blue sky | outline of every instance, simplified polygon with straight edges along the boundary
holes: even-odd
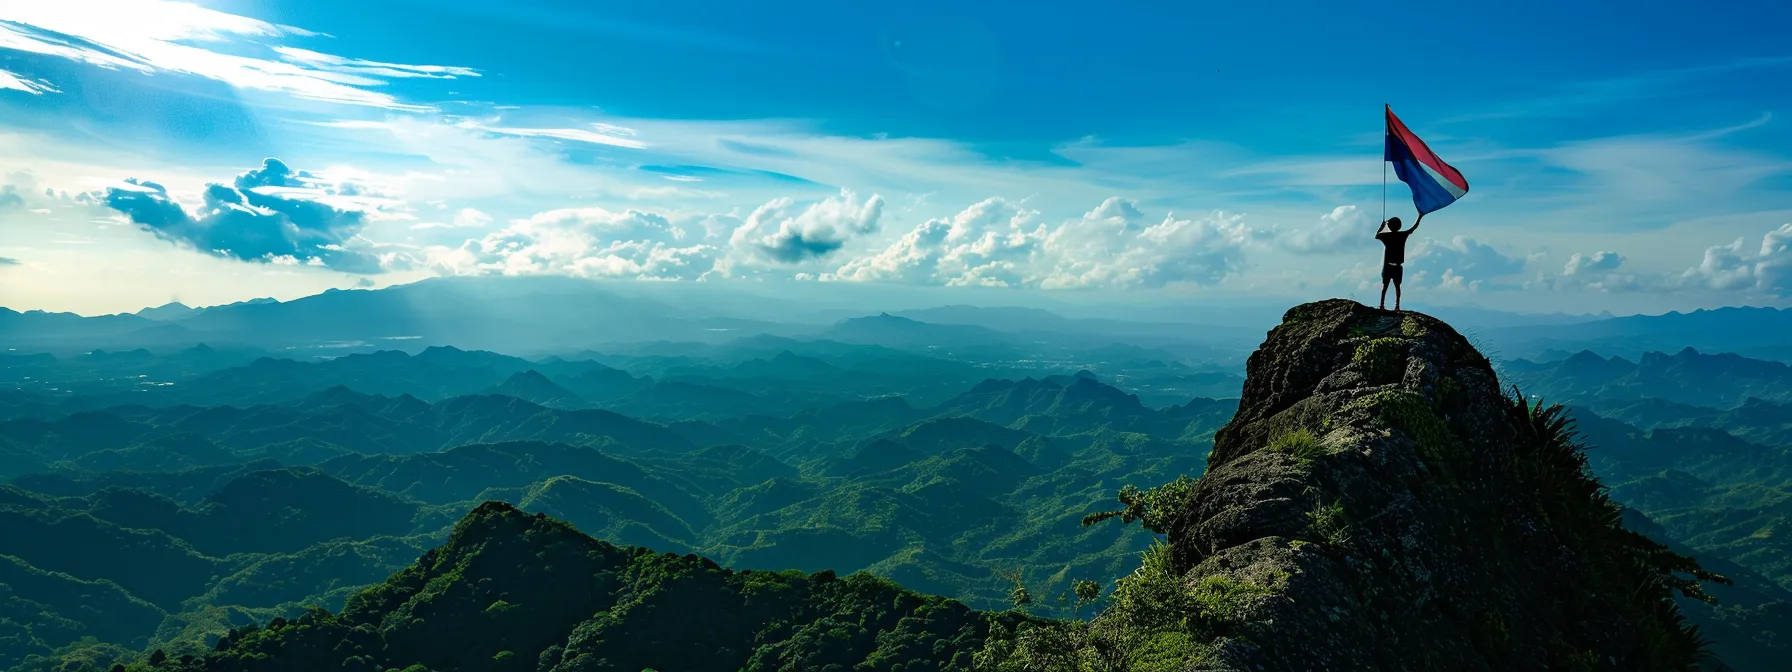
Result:
[[[0,305],[96,313],[179,300],[199,304],[405,282],[434,275],[525,274],[740,283],[883,283],[941,296],[976,285],[978,300],[1128,302],[1374,297],[1379,251],[1370,237],[1381,212],[1380,113],[1385,102],[1472,182],[1470,195],[1430,217],[1409,250],[1408,293],[1428,301],[1532,310],[1647,312],[1733,304],[1784,305],[1792,289],[1792,54],[1786,3],[1521,2],[1412,9],[1410,3],[1331,3],[599,2],[451,2],[0,0]],[[1412,215],[1405,186],[1388,185],[1387,214]]]

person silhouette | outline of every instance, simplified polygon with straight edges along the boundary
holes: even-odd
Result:
[[[1382,283],[1379,308],[1385,310],[1385,299],[1389,282],[1394,285],[1396,296],[1396,312],[1400,309],[1405,244],[1408,238],[1419,226],[1424,216],[1422,212],[1411,228],[1402,231],[1402,221],[1397,217],[1390,218],[1381,225],[1386,231],[1379,228],[1374,237],[1385,245],[1381,277]]]

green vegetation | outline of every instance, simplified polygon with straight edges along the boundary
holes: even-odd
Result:
[[[1713,601],[1700,582],[1730,583],[1729,579],[1704,570],[1699,563],[1623,526],[1621,510],[1588,467],[1586,452],[1564,407],[1531,403],[1515,389],[1506,406],[1508,420],[1515,433],[1514,475],[1538,514],[1569,548],[1598,565],[1590,568],[1600,594],[1627,597],[1616,605],[1631,624],[1643,633],[1650,669],[1691,669],[1706,657],[1708,645],[1696,626],[1688,624],[1674,602],[1675,595],[1705,602]],[[1580,651],[1567,653],[1564,666],[1591,670]]]
[[[384,582],[355,595],[340,613],[310,608],[297,617],[231,629],[207,653],[154,655],[125,670],[206,670],[212,672],[275,669],[450,670],[617,669],[720,670],[847,669],[968,671],[990,628],[1029,622],[1018,614],[982,614],[952,600],[915,594],[869,574],[731,571],[701,557],[614,546],[583,535],[564,523],[492,502],[477,508],[455,527],[447,543]]]
[[[1346,410],[1372,409],[1380,422],[1389,427],[1401,429],[1416,442],[1420,452],[1430,465],[1448,475],[1467,458],[1466,451],[1461,441],[1425,399],[1416,393],[1406,390],[1382,390],[1352,401]]]
[[[996,672],[1174,672],[1205,661],[1211,653],[1208,642],[1227,632],[1225,623],[1256,601],[1286,588],[1287,575],[1274,576],[1269,586],[1221,575],[1209,575],[1191,583],[1175,567],[1168,546],[1158,542],[1142,554],[1140,568],[1119,580],[1106,608],[1090,622],[1024,622],[996,631],[977,657],[978,669]]]
[[[1194,491],[1196,480],[1180,475],[1175,481],[1142,492],[1130,484],[1123,486],[1118,495],[1119,500],[1125,508],[1094,513],[1084,517],[1081,524],[1085,527],[1119,516],[1125,525],[1137,521],[1146,529],[1158,534],[1166,533],[1173,517],[1185,509]]]
[[[1318,504],[1306,514],[1308,521],[1308,532],[1312,541],[1340,548],[1347,546],[1350,540],[1350,527],[1341,501],[1335,501],[1329,504]]]
[[[1352,364],[1359,367],[1372,382],[1379,383],[1391,382],[1399,377],[1409,343],[1408,339],[1397,337],[1381,337],[1367,340],[1356,347],[1352,359]]]
[[[1299,463],[1309,465],[1314,461],[1328,454],[1326,449],[1312,432],[1305,428],[1299,428],[1279,435],[1269,443],[1268,450],[1287,454]]]
[[[870,571],[910,589],[948,595],[976,608],[1005,609],[1018,597],[1034,614],[1072,618],[1100,600],[1101,583],[1129,571],[1152,534],[1134,527],[1081,528],[1076,522],[1101,504],[1105,482],[1168,480],[1199,460],[1232,406],[1203,399],[1156,410],[1086,374],[1045,379],[989,380],[933,409],[918,409],[900,399],[870,401],[788,416],[736,416],[714,422],[648,423],[605,411],[553,408],[503,396],[458,397],[432,403],[332,389],[288,403],[249,407],[125,407],[43,419],[0,420],[0,449],[21,451],[44,468],[0,488],[0,552],[33,576],[61,573],[84,585],[111,586],[119,599],[84,605],[76,595],[11,599],[0,623],[29,624],[0,634],[0,669],[107,669],[159,649],[172,660],[211,653],[224,633],[271,622],[303,623],[314,606],[335,612],[449,538],[451,526],[484,500],[498,500],[556,518],[608,542],[707,557],[738,570]],[[507,598],[469,606],[486,619],[530,611],[530,604]],[[519,647],[478,654],[504,666],[529,658]],[[510,390],[554,391],[525,375]],[[0,589],[26,592],[23,579],[0,578]],[[473,355],[431,351],[430,360]]]

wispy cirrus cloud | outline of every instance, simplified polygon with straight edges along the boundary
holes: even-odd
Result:
[[[34,95],[40,95],[44,93],[61,93],[55,87],[46,81],[23,78],[16,74],[5,70],[0,70],[0,89],[19,91]]]
[[[1662,69],[1560,84],[1536,95],[1527,97],[1518,96],[1509,102],[1478,112],[1443,118],[1433,122],[1440,125],[1566,113],[1592,106],[1616,104],[1669,97],[1693,92],[1701,82],[1733,73],[1755,71],[1783,71],[1792,69],[1792,57],[1774,57],[1747,58],[1687,67]]]
[[[225,83],[238,88],[282,93],[303,99],[398,110],[429,111],[429,106],[404,102],[393,95],[375,89],[391,78],[418,77],[444,78],[478,76],[472,69],[451,66],[415,65],[367,61],[290,47],[263,47],[263,41],[285,38],[316,37],[317,33],[171,0],[0,0],[0,48],[60,58],[104,68],[193,75]],[[22,84],[14,89],[35,86],[16,76],[11,77]],[[269,57],[245,55],[260,50]]]
[[[646,143],[632,138],[634,131],[623,127],[594,123],[585,128],[525,128],[482,125],[463,121],[463,126],[497,135],[548,138],[635,149],[646,148]]]
[[[273,51],[289,62],[297,63],[322,71],[381,78],[412,78],[453,79],[461,77],[480,77],[481,73],[470,68],[452,66],[416,65],[382,62],[350,58],[292,47],[276,46]]]

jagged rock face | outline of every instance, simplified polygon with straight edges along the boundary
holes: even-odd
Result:
[[[1426,315],[1375,310],[1352,301],[1335,300],[1294,307],[1248,362],[1248,376],[1236,418],[1217,433],[1207,472],[1167,530],[1175,564],[1189,570],[1187,581],[1252,586],[1219,619],[1215,653],[1195,669],[1250,670],[1646,670],[1643,638],[1590,585],[1584,563],[1517,497],[1512,429],[1499,383],[1486,358],[1449,326]]]

